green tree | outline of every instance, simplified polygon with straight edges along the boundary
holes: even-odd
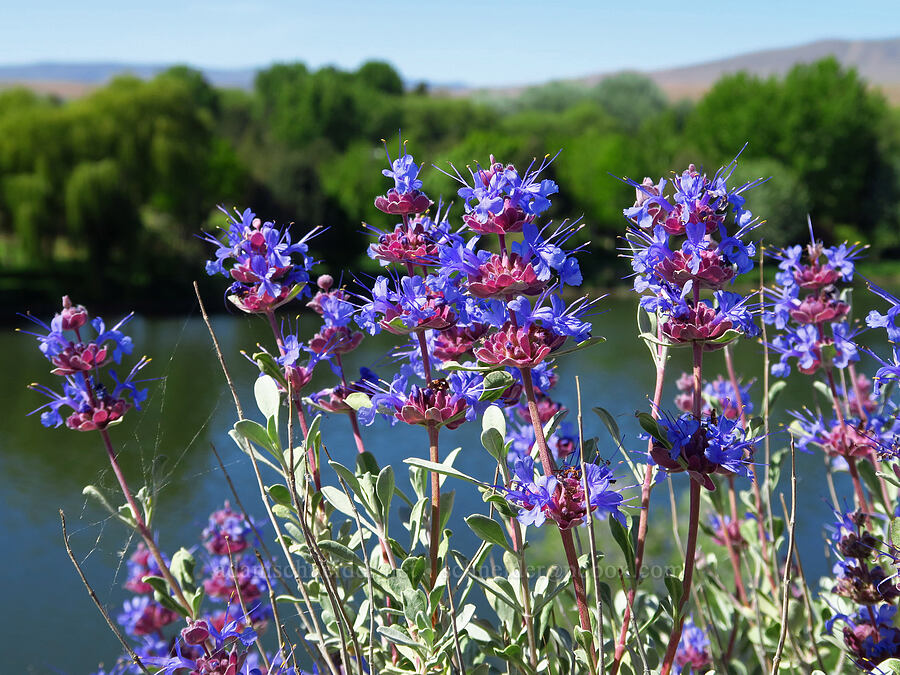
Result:
[[[27,264],[33,265],[47,261],[51,257],[53,243],[58,232],[58,217],[54,209],[52,186],[47,176],[43,173],[28,173],[9,176],[3,182],[3,194],[23,260]]]
[[[403,80],[394,68],[389,63],[381,61],[367,61],[356,72],[356,77],[362,85],[388,95],[398,96],[404,94],[404,87]]]
[[[643,121],[663,111],[667,105],[666,95],[650,78],[635,72],[624,72],[602,79],[590,93],[591,98],[599,103],[608,114],[620,124],[623,129],[631,133],[635,133]]]
[[[66,217],[74,239],[82,241],[87,249],[89,261],[95,274],[102,277],[107,275],[112,267],[132,260],[133,251],[128,248],[137,238],[141,227],[139,211],[132,195],[121,180],[121,168],[112,158],[98,161],[81,163],[72,171],[65,188]]]

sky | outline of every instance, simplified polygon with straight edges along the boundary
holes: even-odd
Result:
[[[351,69],[372,58],[390,61],[407,80],[480,86],[524,84],[631,68],[647,70],[697,63],[756,50],[797,45],[825,38],[870,39],[900,37],[900,17],[896,0],[866,0],[862,2],[769,0],[703,2],[624,0],[526,0],[378,1],[322,0],[318,2],[265,0],[153,0],[149,2],[70,0],[0,1],[0,65],[49,61],[66,62],[108,61],[153,64],[182,63],[209,68],[263,67],[274,62],[302,61],[313,67],[330,64]]]

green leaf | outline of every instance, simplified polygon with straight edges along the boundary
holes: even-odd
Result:
[[[368,408],[372,407],[372,402],[368,395],[362,392],[353,392],[346,397],[345,401],[353,410],[357,411],[363,408]]]
[[[475,514],[464,518],[467,524],[483,541],[495,544],[512,553],[513,551],[504,533],[501,525],[492,519],[480,514]]]
[[[502,366],[484,364],[474,366],[461,364],[456,361],[447,361],[440,364],[440,369],[446,371],[451,371],[481,372],[486,373],[502,369]]]
[[[270,377],[287,389],[288,385],[281,368],[273,356],[264,350],[253,354],[252,357],[255,362],[262,373]]]
[[[418,651],[423,647],[418,643],[396,628],[391,626],[378,626],[376,630],[390,642],[394,644],[409,646],[417,650]]]
[[[377,461],[372,453],[368,451],[362,453],[358,453],[356,460],[357,472],[360,474],[369,473],[377,476],[380,470]]]
[[[890,522],[890,526],[889,528],[891,544],[895,549],[900,549],[900,518],[892,518]]]
[[[350,470],[334,460],[330,460],[329,464],[344,482],[347,486],[348,490],[362,499],[362,491],[359,482],[358,477]]]
[[[141,580],[152,587],[154,591],[154,599],[165,607],[182,615],[187,617],[187,610],[175,601],[169,594],[168,585],[163,577],[151,575],[146,575]]]
[[[493,504],[500,514],[507,518],[512,518],[517,516],[517,511],[507,500],[500,495],[496,494],[493,494],[485,498],[486,502]]]
[[[229,434],[241,451],[250,456],[257,462],[261,462],[277,471],[281,470],[278,466],[255,448],[251,442],[243,434],[239,433],[233,428]]]
[[[768,399],[768,404],[770,408],[773,407],[775,402],[787,385],[786,380],[780,380],[769,386]]]
[[[609,517],[609,525],[614,539],[624,554],[630,575],[634,576],[636,564],[635,561],[635,553],[631,539],[626,528],[611,515]]]
[[[170,570],[175,579],[184,590],[189,592],[193,592],[195,585],[194,578],[195,560],[192,554],[186,549],[182,547],[172,556]]]
[[[360,567],[365,563],[348,547],[338,542],[330,540],[321,540],[316,543],[320,550],[329,555],[334,559]]]
[[[513,376],[507,370],[495,370],[487,373],[484,378],[483,383],[483,391],[479,399],[481,401],[493,401],[500,397],[515,381]]]
[[[704,342],[715,344],[727,344],[744,335],[742,332],[733,329],[729,329],[719,337],[711,340],[704,340]]]
[[[828,385],[821,381],[817,380],[813,382],[813,387],[829,401],[832,401],[832,396],[831,391]]]
[[[621,433],[617,423],[613,415],[605,409],[601,407],[593,407],[592,410],[601,420],[618,447],[622,448],[621,437]]]
[[[406,619],[411,622],[414,622],[418,614],[427,612],[428,604],[426,595],[420,590],[409,589],[402,592],[403,609]]]
[[[254,443],[263,449],[272,452],[274,448],[267,429],[257,422],[250,420],[240,420],[234,424],[234,431],[242,437]]]
[[[656,419],[646,412],[638,412],[636,415],[641,427],[657,441],[667,449],[671,449],[671,443],[668,441],[666,433],[660,428]]]
[[[280,484],[276,484],[266,488],[266,490],[275,502],[286,506],[290,507],[292,502],[290,492],[286,486]]]
[[[900,659],[894,658],[890,658],[878,664],[878,670],[880,671],[893,673],[895,675],[900,675]]]
[[[506,450],[504,438],[496,428],[488,428],[483,431],[481,435],[481,442],[483,446],[496,461],[502,462],[506,455]]]
[[[673,614],[678,611],[683,593],[683,588],[681,580],[676,577],[671,575],[667,575],[664,580],[667,589],[673,605]]]
[[[493,429],[497,430],[501,437],[505,437],[506,433],[506,418],[501,408],[495,405],[491,405],[486,408],[482,416],[482,431]]]
[[[568,409],[564,408],[558,412],[544,425],[543,430],[545,438],[549,438],[554,432],[558,426],[568,413]]]
[[[257,405],[263,416],[267,419],[273,417],[277,418],[281,403],[281,399],[277,384],[273,378],[267,375],[263,375],[256,380],[254,384],[254,393]]]
[[[406,458],[403,462],[412,466],[421,468],[444,475],[457,478],[478,485],[483,485],[483,483],[464,473],[444,463],[437,463],[426,460],[415,458]]]
[[[392,466],[386,465],[378,475],[376,483],[376,493],[382,508],[382,518],[387,521],[389,513],[391,500],[393,496],[395,485],[395,480]]]
[[[189,598],[194,616],[199,616],[200,612],[201,605],[204,598],[204,589],[201,584]]]
[[[123,514],[112,506],[96,486],[92,485],[88,485],[83,488],[82,493],[84,496],[92,498],[98,502],[107,512],[131,527],[135,527],[136,524],[130,510]]]
[[[355,514],[354,508],[350,498],[342,491],[335,487],[326,485],[321,488],[322,494],[327,502],[340,512],[353,518]]]

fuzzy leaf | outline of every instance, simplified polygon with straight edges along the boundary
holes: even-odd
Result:
[[[372,402],[368,395],[362,392],[354,392],[345,397],[345,402],[352,408],[357,411],[363,408],[368,408],[372,407]]]
[[[466,474],[444,463],[437,463],[422,459],[414,458],[407,458],[402,461],[412,466],[421,468],[444,475],[457,478],[478,485],[482,485],[481,482]]]
[[[492,519],[480,514],[475,514],[464,518],[467,524],[483,541],[495,544],[501,547],[507,551],[512,552],[512,548],[508,542],[501,525]]]
[[[263,375],[258,378],[254,384],[254,393],[257,405],[260,411],[266,419],[273,417],[277,417],[281,403],[280,394],[276,383],[274,379],[267,375]]]

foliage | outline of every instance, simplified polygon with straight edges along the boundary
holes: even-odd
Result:
[[[596,256],[584,271],[594,283],[616,283],[614,234],[622,226],[617,206],[626,191],[609,173],[640,178],[692,160],[709,166],[725,163],[744,143],[747,166],[778,179],[761,190],[777,245],[792,239],[809,212],[825,233],[851,235],[873,245],[872,256],[888,255],[900,246],[896,204],[900,187],[900,116],[853,71],[829,60],[796,67],[782,79],[762,79],[744,74],[725,76],[695,104],[666,100],[654,82],[636,73],[619,73],[592,85],[562,81],[511,92],[462,97],[421,87],[407,89],[391,65],[373,60],[350,72],[330,67],[314,70],[300,63],[278,64],[259,72],[252,91],[216,90],[198,72],[179,65],[146,82],[123,76],[79,100],[61,101],[16,88],[0,93],[0,230],[5,238],[4,265],[43,276],[61,273],[65,266],[97,255],[106,244],[78,233],[66,205],[67,184],[82,164],[110,160],[118,167],[120,185],[131,201],[123,219],[138,211],[137,239],[153,242],[139,261],[110,272],[121,282],[138,288],[171,257],[198,262],[199,248],[182,243],[210,213],[206,206],[218,199],[253,203],[267,218],[331,228],[319,241],[320,254],[335,271],[359,262],[361,221],[365,219],[379,139],[396,137],[398,127],[420,144],[427,165],[471,164],[487,138],[503,157],[519,162],[565,146],[569,159],[561,167],[572,190],[558,202],[555,213],[582,215],[599,236],[591,243]],[[184,281],[175,274],[155,283],[154,294],[169,294]],[[454,186],[432,169],[435,191],[449,200]]]

